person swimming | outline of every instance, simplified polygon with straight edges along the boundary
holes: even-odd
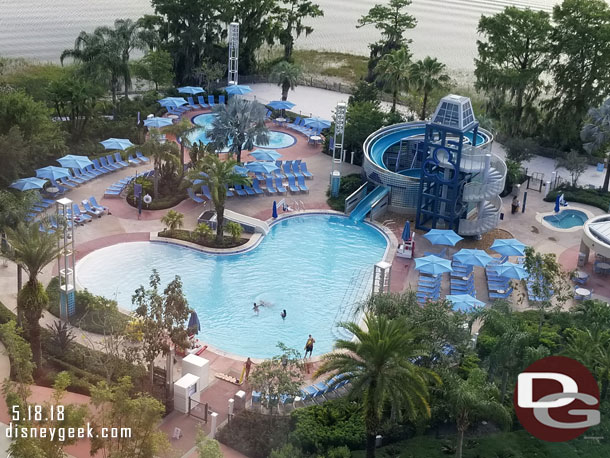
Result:
[[[258,303],[254,303],[253,308],[254,313],[258,315],[259,313],[259,305],[256,304]]]
[[[285,320],[285,319],[287,315],[287,313],[285,309],[284,308],[280,314],[283,320]]]

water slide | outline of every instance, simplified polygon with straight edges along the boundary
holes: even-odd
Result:
[[[225,208],[224,218],[230,221],[246,226],[253,229],[253,232],[261,233],[266,236],[269,231],[269,225],[264,221],[254,218],[226,209]]]
[[[389,193],[389,188],[384,186],[378,186],[363,198],[349,215],[351,220],[355,222],[361,222],[371,210],[372,207],[378,202],[387,194]]]

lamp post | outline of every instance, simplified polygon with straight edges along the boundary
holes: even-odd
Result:
[[[338,102],[335,112],[335,124],[333,148],[333,170],[331,173],[331,197],[337,197],[339,193],[341,177],[340,165],[343,160],[343,155],[344,133],[346,117],[347,105],[345,102]]]
[[[238,84],[238,65],[239,43],[239,23],[233,22],[229,24],[228,38],[229,46],[228,77],[228,85],[234,85]]]
[[[72,213],[71,209],[72,201],[67,198],[63,198],[56,201],[56,206],[57,220],[61,225],[63,234],[58,240],[60,251],[58,258],[58,264],[60,299],[60,318],[67,321],[75,312],[75,273],[74,224],[71,217]]]

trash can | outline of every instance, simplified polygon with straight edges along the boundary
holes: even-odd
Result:
[[[579,252],[577,264],[578,267],[582,267],[585,265],[587,256],[585,253]]]

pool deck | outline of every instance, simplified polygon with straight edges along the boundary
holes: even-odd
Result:
[[[160,219],[168,210],[145,211],[139,216],[136,209],[126,204],[123,199],[103,198],[104,189],[121,178],[150,169],[150,165],[127,168],[102,176],[67,193],[66,197],[78,202],[93,195],[104,205],[109,207],[112,213],[75,230],[77,258],[81,258],[94,250],[117,243],[149,240],[150,234],[163,229]],[[505,217],[499,227],[540,251],[555,253],[566,269],[574,269],[579,250],[581,229],[571,232],[561,232],[542,225],[536,219],[536,214],[552,211],[554,204],[543,201],[540,193],[529,189],[526,214],[510,215],[511,195],[504,198],[503,205]],[[311,191],[307,194],[283,196],[290,205],[311,210],[328,210],[326,195],[332,165],[330,156],[322,153],[320,146],[309,145],[302,134],[290,132],[299,139],[295,145],[279,150],[283,160],[303,159],[315,178],[306,182]],[[215,378],[214,373],[241,373],[244,358],[230,358],[208,349],[201,356],[210,361],[210,385],[200,396],[201,402],[208,402],[211,408],[219,414],[219,425],[226,421],[228,400],[241,388],[250,393],[247,384],[240,387]],[[163,420],[160,428],[171,437],[175,426],[181,428],[183,435],[180,440],[171,440],[173,450],[162,456],[169,457],[196,457],[193,447],[196,431],[200,426],[209,433],[210,424],[205,425],[192,417],[174,412]],[[271,218],[272,202],[282,197],[252,196],[228,198],[226,205],[228,209],[264,220]],[[418,282],[413,260],[394,257],[392,263],[391,288],[392,292],[401,292]],[[10,263],[5,267],[0,267],[0,300],[12,310],[16,310],[16,267]],[[195,226],[198,215],[212,206],[208,203],[196,204],[188,198],[174,208],[184,214],[184,226],[189,229]],[[610,298],[610,281],[593,273],[589,284],[594,290],[594,297]],[[404,216],[392,214],[385,217],[387,226],[399,239],[405,220]],[[416,231],[415,257],[422,256],[425,251],[440,251],[438,247],[433,246]],[[479,299],[488,301],[483,269],[476,268],[475,282]],[[79,342],[88,345],[99,345],[100,337],[79,330]],[[89,456],[86,444],[78,444],[68,451],[77,458]],[[46,285],[58,267],[54,263],[45,268],[39,278]],[[340,169],[343,175],[360,172],[360,167],[343,164]],[[584,208],[594,215],[604,214],[600,209],[578,204],[578,208]],[[44,327],[56,319],[46,311],[41,322]],[[237,457],[242,455],[223,446],[224,456]],[[528,302],[514,300],[515,309],[523,309],[529,306]],[[463,247],[463,241],[448,251],[453,252]],[[189,118],[205,112],[201,110],[188,113]],[[444,279],[443,292],[448,293],[448,279]],[[273,125],[271,129],[289,132],[289,130]],[[309,366],[308,378],[315,367],[315,362]],[[176,376],[180,376],[181,366],[176,364]],[[243,160],[250,159],[244,151]],[[42,396],[49,396],[36,388]],[[590,263],[584,270],[591,271]],[[0,412],[6,411],[0,405]]]

